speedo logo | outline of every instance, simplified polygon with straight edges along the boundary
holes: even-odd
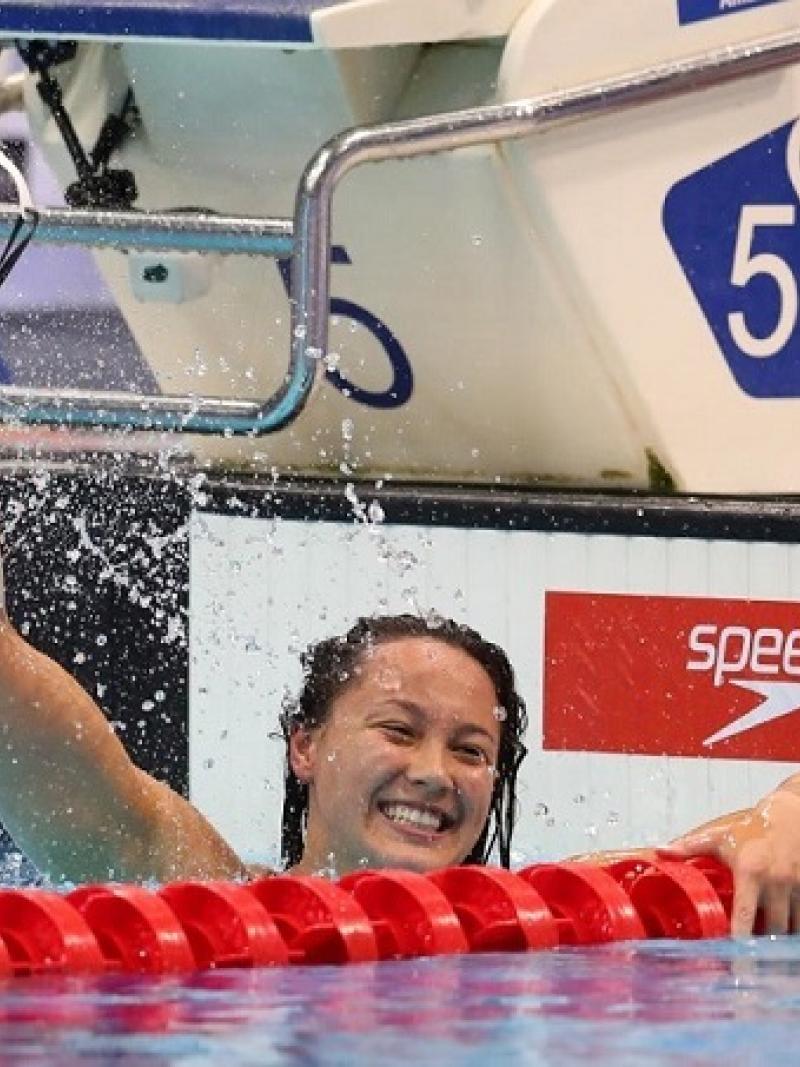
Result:
[[[800,629],[783,630],[775,627],[753,628],[741,625],[728,625],[721,627],[712,623],[699,623],[692,628],[688,637],[689,658],[686,663],[687,670],[708,672],[715,687],[722,687],[727,681],[758,694],[762,699],[758,706],[702,741],[705,746],[710,746],[728,738],[763,725],[800,709],[800,681],[776,680],[778,675],[800,678]]]
[[[700,623],[692,628],[687,639],[690,652],[696,654],[695,658],[690,657],[686,665],[688,670],[711,672],[714,686],[721,686],[728,675],[746,673],[768,676],[782,674],[800,677],[800,629],[792,629],[787,633],[778,628],[762,627],[754,629],[739,625],[718,626],[712,623]]]
[[[800,600],[727,599],[688,595],[631,594],[547,590],[545,596],[543,743],[547,750],[619,753],[641,755],[770,760],[800,763]]]

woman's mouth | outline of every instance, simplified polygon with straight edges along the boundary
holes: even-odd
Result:
[[[402,802],[387,802],[379,802],[378,807],[382,815],[399,829],[420,833],[429,836],[436,834],[453,826],[455,821],[452,817],[433,807]]]

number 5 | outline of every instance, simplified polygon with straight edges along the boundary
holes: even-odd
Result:
[[[769,253],[750,254],[757,226],[794,226],[796,213],[793,205],[767,205],[749,204],[742,207],[730,281],[736,287],[745,287],[752,278],[762,274],[772,278],[780,290],[780,313],[774,330],[765,337],[756,337],[750,332],[742,312],[737,311],[728,315],[729,329],[734,342],[745,355],[758,358],[772,357],[782,350],[789,340],[798,320],[798,285],[789,265],[779,256]]]

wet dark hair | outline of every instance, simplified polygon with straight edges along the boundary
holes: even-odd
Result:
[[[285,787],[282,819],[281,856],[287,868],[299,863],[303,853],[309,803],[308,785],[297,779],[290,765],[289,744],[292,735],[299,728],[311,730],[323,724],[334,701],[357,676],[356,672],[364,653],[378,645],[410,637],[431,638],[464,651],[482,667],[493,683],[499,707],[504,711],[493,792],[487,821],[465,863],[485,864],[496,844],[501,865],[510,867],[511,840],[517,813],[516,783],[519,767],[526,753],[522,738],[527,727],[527,715],[524,701],[516,690],[513,669],[504,651],[467,626],[440,616],[402,615],[362,617],[346,634],[324,640],[311,647],[303,654],[304,684],[297,698],[286,705],[280,719],[281,733],[286,744]]]

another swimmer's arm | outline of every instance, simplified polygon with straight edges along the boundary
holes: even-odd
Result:
[[[135,880],[149,878],[164,880],[182,877],[237,877],[246,874],[239,858],[201,814],[168,787],[136,768],[97,705],[61,667],[23,641],[0,611],[0,819],[33,862],[53,878],[80,881],[103,879]]]
[[[731,929],[733,936],[746,936],[752,932],[758,907],[763,907],[766,933],[800,932],[800,773],[790,777],[751,808],[725,815],[691,831],[669,845],[670,851],[681,857],[704,854],[714,855],[732,869],[735,885]]]
[[[645,849],[614,853],[596,853],[574,857],[579,862],[609,863],[624,858],[639,857],[645,859],[672,857],[678,859],[701,855],[713,855],[730,868],[734,877],[734,897],[731,916],[731,932],[733,936],[747,936],[752,933],[759,907],[763,908],[765,932],[772,934],[791,932],[800,935],[800,773],[790,777],[751,808],[729,813],[708,822],[673,841],[663,850]]]

